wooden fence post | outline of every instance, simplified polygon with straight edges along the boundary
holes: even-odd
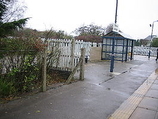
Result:
[[[43,65],[42,70],[43,68],[42,72],[43,84],[42,91],[45,92],[46,90],[46,57],[47,53],[47,49],[46,45],[44,49],[43,60]]]
[[[82,48],[81,51],[81,58],[82,62],[80,66],[80,80],[84,80],[84,69],[85,55],[85,48]]]
[[[74,56],[75,44],[75,39],[72,39],[71,48],[71,71],[73,71],[74,67]]]
[[[74,75],[79,67],[80,67],[80,78],[79,76],[80,80],[84,80],[84,64],[85,52],[85,48],[82,48],[81,51],[81,56],[79,61],[75,68],[74,68],[72,72],[68,78],[66,82],[68,85],[70,83]]]
[[[82,62],[82,60],[79,61],[79,62],[73,70],[72,72],[69,76],[66,82],[66,84],[69,84],[73,78],[75,73],[76,73],[77,70],[80,66]]]

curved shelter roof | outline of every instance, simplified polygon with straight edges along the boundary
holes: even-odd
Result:
[[[122,32],[118,32],[112,31],[103,36],[103,38],[109,38],[107,37],[112,38],[114,38],[114,36],[117,40],[118,38],[121,39],[125,39],[132,40],[136,40],[134,39],[129,35]]]

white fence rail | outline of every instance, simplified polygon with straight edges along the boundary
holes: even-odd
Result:
[[[58,64],[53,64],[52,66],[53,68],[57,68],[63,70],[72,70],[76,65],[79,61],[79,58],[81,54],[81,48],[85,48],[86,50],[85,56],[89,58],[90,57],[90,53],[91,47],[102,47],[102,43],[96,44],[98,43],[86,42],[82,41],[84,40],[74,40],[74,43],[73,40],[61,39],[49,39],[48,52],[52,50],[52,48],[57,48],[54,46],[59,46],[57,47],[60,51],[60,56],[58,60]],[[152,56],[156,56],[157,54],[157,50],[158,48],[154,47],[146,47],[134,46],[134,48],[133,50],[135,55],[145,55],[145,56],[149,55],[149,49],[150,51],[150,55]],[[72,57],[73,55],[73,59]]]
[[[55,68],[63,70],[69,70],[71,67],[70,60],[71,62],[71,40],[67,40],[55,39],[49,39],[48,42],[48,53],[54,52],[53,53],[55,52],[59,55],[55,55],[54,54],[55,58],[49,60],[53,60],[56,59],[57,61],[50,65],[52,65],[52,68]]]
[[[59,51],[60,56],[58,58],[58,62],[54,63],[52,66],[52,68],[54,68],[62,70],[71,70],[76,66],[79,61],[79,60],[81,53],[81,48],[85,48],[86,49],[85,56],[88,57],[90,56],[90,51],[91,47],[101,47],[101,43],[97,44],[98,43],[85,42],[82,40],[76,40],[60,39],[49,39],[48,42],[48,52],[55,51]]]
[[[137,55],[143,55],[148,56],[149,54],[149,49],[150,51],[150,55],[155,57],[156,55],[157,57],[157,50],[158,48],[156,47],[147,47],[135,46],[134,49],[134,54]]]
[[[89,42],[85,42],[82,40],[77,40],[59,39],[48,39],[48,40],[47,44],[48,42],[47,55],[48,53],[47,60],[48,61],[47,66],[48,66],[55,69],[67,71],[73,70],[73,69],[77,64],[79,61],[79,60],[81,53],[81,48],[85,48],[86,50],[85,55],[86,57],[90,57],[90,51],[91,47],[97,47],[97,46],[101,47],[101,44],[93,43]],[[2,64],[2,68],[0,70],[1,73],[5,74],[7,69],[4,65],[3,67],[3,64],[8,64],[7,59],[9,57],[5,57],[5,60],[4,58],[0,60],[1,64]],[[18,65],[19,64],[15,62],[17,61],[21,61],[15,56],[12,68],[14,65]],[[42,39],[43,41],[45,40],[43,39]]]

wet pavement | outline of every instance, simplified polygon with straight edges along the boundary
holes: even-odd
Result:
[[[108,119],[158,119],[158,86],[157,82],[158,80],[157,78],[158,76],[156,72],[153,72],[141,86],[126,100],[122,103],[120,107],[112,114],[110,115]]]
[[[101,62],[89,63],[85,65],[85,80],[70,84],[71,85],[64,85],[56,89],[52,89],[47,91],[43,93],[40,93],[20,99],[12,101],[8,103],[0,105],[0,119],[60,119],[107,119],[111,115],[117,111],[121,105],[131,97],[131,95],[135,93],[139,88],[151,75],[157,68],[158,64],[155,62],[155,58],[151,57],[149,61],[147,56],[135,56],[133,61],[125,63],[119,62],[115,62],[114,74],[109,72],[110,62],[106,62],[102,61]],[[140,112],[146,108],[144,105],[146,101],[150,103],[150,99],[152,94],[150,91],[148,94],[144,94],[146,98],[140,104],[136,109]],[[153,104],[155,107],[151,108],[152,106],[147,107],[153,114],[157,113],[156,106]],[[151,87],[153,87],[154,91],[157,89],[157,81],[155,80]],[[138,112],[133,112],[133,115],[139,116]],[[130,119],[136,119],[134,116]],[[121,117],[117,119],[122,119],[122,117]],[[156,102],[157,98],[154,100]]]

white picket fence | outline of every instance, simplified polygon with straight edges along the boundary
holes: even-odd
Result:
[[[81,48],[85,48],[86,50],[85,56],[89,58],[90,57],[90,53],[91,47],[102,47],[102,43],[96,44],[98,43],[86,42],[82,41],[84,40],[74,40],[74,43],[73,40],[65,39],[49,39],[48,42],[48,52],[52,51],[53,48],[54,52],[57,47],[60,51],[60,56],[57,63],[54,63],[52,66],[52,68],[56,68],[62,70],[72,70],[76,65],[79,61],[79,60],[81,53]],[[157,54],[157,48],[153,47],[146,47],[134,46],[133,52],[134,50],[134,55],[143,55],[147,56],[149,53],[149,49],[151,53],[150,55],[152,56],[156,56]],[[72,52],[74,56],[72,60]]]
[[[85,48],[86,50],[85,56],[89,58],[90,58],[90,53],[91,47],[102,47],[102,43],[96,44],[98,43],[86,42],[82,41],[84,40],[79,40],[61,39],[49,39],[48,42],[48,52],[51,52],[52,50],[52,48],[54,52],[56,48],[60,51],[60,55],[57,62],[52,65],[52,68],[54,68],[62,70],[66,70],[70,71],[71,70],[76,66],[79,61],[79,60],[81,53],[81,48]],[[134,50],[134,55],[146,55],[146,57],[149,53],[149,49],[151,53],[150,55],[152,56],[156,56],[157,54],[157,48],[153,47],[146,47],[134,46],[133,52]]]
[[[155,57],[156,55],[157,57],[157,50],[158,48],[156,47],[144,47],[138,46],[134,46],[134,54],[137,55],[141,55],[148,56],[149,55],[149,51],[150,51],[150,55]]]
[[[79,61],[79,60],[81,53],[81,48],[85,48],[86,50],[85,56],[89,58],[90,56],[90,51],[91,47],[101,47],[101,42],[100,44],[88,42],[84,42],[83,40],[77,40],[61,39],[49,39],[48,42],[48,52],[50,52],[53,50],[55,51],[57,48],[60,52],[60,56],[58,60],[58,62],[54,63],[52,66],[52,68],[54,68],[62,70],[71,70],[76,66]]]

